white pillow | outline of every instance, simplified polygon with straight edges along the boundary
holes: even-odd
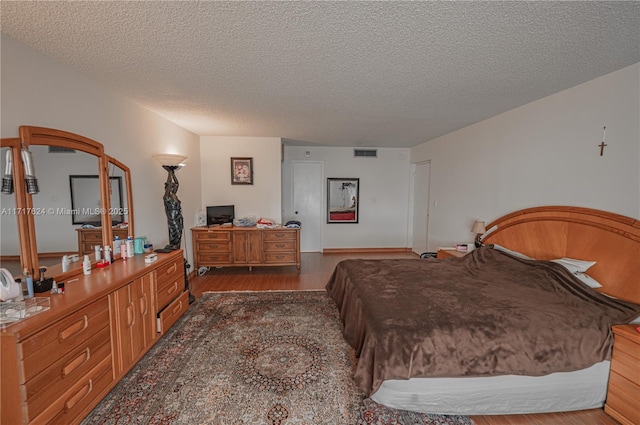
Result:
[[[590,276],[584,273],[574,273],[574,275],[584,283],[590,287],[593,288],[599,288],[603,286],[596,280]]]
[[[573,274],[586,272],[586,271],[597,262],[591,261],[579,260],[565,257],[560,259],[550,260],[556,263],[560,264],[569,270]]]
[[[529,260],[534,259],[521,253],[506,248],[502,246],[497,244],[493,244],[493,248],[500,251],[504,252],[516,257]]]

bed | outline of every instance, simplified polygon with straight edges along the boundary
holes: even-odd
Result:
[[[338,264],[326,288],[340,310],[344,337],[356,351],[358,362],[354,377],[359,387],[375,401],[395,408],[441,414],[498,414],[566,411],[601,407],[605,401],[612,343],[611,324],[629,323],[640,315],[640,224],[638,220],[594,209],[554,206],[527,209],[515,212],[490,223],[482,241],[485,245],[462,258],[442,260],[347,260]],[[585,271],[602,286],[595,290],[578,278],[574,270],[551,260],[565,257],[596,262]]]

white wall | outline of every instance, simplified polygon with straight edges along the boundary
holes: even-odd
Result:
[[[200,211],[207,206],[220,205],[235,205],[235,217],[255,216],[269,218],[281,223],[281,196],[280,192],[281,164],[281,139],[276,137],[220,137],[202,136],[200,140],[200,155],[202,172],[201,199]],[[254,185],[231,185],[231,161],[232,157],[248,157],[253,158],[253,167]]]
[[[378,148],[378,158],[354,158],[352,148],[317,147],[301,146],[286,146],[282,177],[283,215],[283,220],[295,219],[292,207],[291,161],[320,161],[324,163],[325,182],[322,196],[324,208],[323,215],[323,248],[405,248],[409,246],[408,225],[409,186],[410,176],[409,149],[399,148]],[[326,178],[359,178],[359,222],[351,224],[342,223],[336,224],[326,223]],[[306,150],[310,152],[311,157],[305,157]]]
[[[1,38],[1,137],[17,137],[19,125],[32,125],[60,129],[81,135],[102,143],[106,152],[131,168],[134,203],[135,231],[137,236],[147,236],[156,247],[164,246],[169,241],[163,202],[164,184],[167,174],[151,156],[158,153],[178,153],[188,156],[187,167],[178,172],[180,187],[178,195],[181,200],[186,229],[194,225],[195,212],[200,208],[200,178],[199,137],[116,93],[80,75],[70,68],[59,64],[3,34]],[[191,236],[188,230],[182,246],[191,247]],[[189,251],[189,261],[193,264],[192,256]],[[76,234],[70,234],[69,238],[75,239]]]
[[[429,243],[430,249],[456,242],[470,241],[474,238],[470,231],[473,220],[478,219],[488,222],[514,210],[541,205],[573,205],[605,210],[636,218],[640,216],[640,63],[531,103],[417,146],[411,150],[411,163],[431,160]],[[598,145],[602,140],[605,125],[607,146],[602,157]]]

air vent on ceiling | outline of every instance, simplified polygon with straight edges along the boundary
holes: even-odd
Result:
[[[48,152],[51,153],[75,153],[76,151],[75,149],[57,146],[49,146],[49,148]]]
[[[354,157],[356,157],[377,158],[377,149],[354,149]]]

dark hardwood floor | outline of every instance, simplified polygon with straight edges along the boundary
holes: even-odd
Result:
[[[302,264],[299,273],[295,267],[255,267],[250,272],[247,267],[212,268],[202,276],[195,276],[190,280],[192,294],[198,298],[203,292],[214,291],[252,291],[285,290],[322,290],[338,262],[344,259],[355,258],[418,258],[414,253],[380,253],[354,253],[336,254],[302,253]],[[602,408],[584,411],[547,414],[524,415],[472,416],[477,425],[620,425],[617,421],[606,414]]]

